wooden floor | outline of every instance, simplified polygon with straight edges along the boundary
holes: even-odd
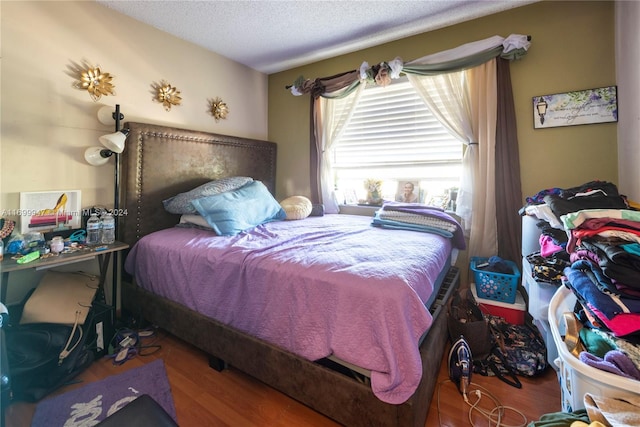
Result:
[[[221,373],[209,368],[207,355],[179,339],[159,331],[156,342],[162,346],[158,352],[147,356],[137,356],[120,366],[114,366],[110,359],[105,358],[97,361],[77,378],[83,382],[60,389],[55,394],[62,393],[108,376],[120,373],[160,358],[164,360],[172,390],[178,422],[182,427],[200,426],[268,426],[272,427],[337,426],[333,421],[231,367]],[[560,393],[555,371],[549,367],[544,375],[531,379],[521,377],[523,389],[516,389],[503,383],[494,377],[472,376],[472,384],[483,387],[480,406],[488,412],[497,405],[488,396],[493,395],[503,406],[516,408],[526,416],[526,422],[510,410],[506,414],[505,424],[526,426],[529,421],[536,420],[544,413],[560,411]],[[447,361],[448,352],[445,352],[437,386],[431,405],[425,427],[446,426],[454,427],[470,425],[468,419],[470,406],[465,402],[453,383],[448,380]],[[5,427],[29,427],[36,405],[16,401],[6,408]],[[474,426],[489,426],[488,422],[474,411]]]

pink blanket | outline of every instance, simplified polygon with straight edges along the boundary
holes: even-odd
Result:
[[[331,355],[371,371],[371,383],[374,394],[383,401],[394,404],[402,403],[412,395],[420,382],[422,371],[418,342],[431,325],[432,317],[423,304],[432,293],[434,281],[445,265],[451,250],[451,242],[442,236],[405,230],[389,230],[370,226],[372,218],[346,215],[328,215],[296,221],[278,221],[262,225],[236,236],[216,236],[212,231],[177,227],[156,232],[141,239],[132,249],[126,260],[125,268],[143,288],[180,303],[194,310],[311,360],[317,360]]]

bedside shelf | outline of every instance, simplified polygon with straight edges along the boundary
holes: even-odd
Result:
[[[112,244],[98,246],[99,250],[92,248],[83,248],[75,252],[46,257],[22,264],[18,264],[16,260],[12,259],[6,255],[0,265],[0,302],[4,302],[6,298],[8,283],[9,273],[17,271],[30,269],[38,271],[93,259],[97,259],[99,264],[100,276],[99,286],[102,290],[106,279],[107,268],[110,262],[111,254],[127,249],[130,245],[117,241]],[[117,294],[117,277],[113,277],[112,296],[111,304],[115,319],[115,305]]]

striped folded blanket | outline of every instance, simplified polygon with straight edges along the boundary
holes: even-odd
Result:
[[[429,226],[430,227],[439,228],[453,233],[456,229],[456,225],[439,218],[405,212],[381,209],[379,212],[379,218],[382,219],[408,223],[412,224]]]
[[[373,220],[372,225],[380,227],[395,229],[403,229],[424,232],[429,232],[442,235],[451,239],[455,247],[462,250],[466,249],[466,244],[462,228],[457,220],[439,208],[422,204],[393,202],[385,202],[380,210],[377,211]]]

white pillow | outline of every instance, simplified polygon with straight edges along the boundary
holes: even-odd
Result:
[[[183,214],[180,219],[179,225],[180,224],[195,225],[202,228],[211,229],[212,231],[212,227],[208,223],[205,218],[198,214]]]
[[[312,205],[311,201],[307,198],[303,196],[292,196],[287,198],[280,202],[281,207],[282,207],[286,214],[286,220],[296,220],[303,219],[309,216],[312,210]]]

